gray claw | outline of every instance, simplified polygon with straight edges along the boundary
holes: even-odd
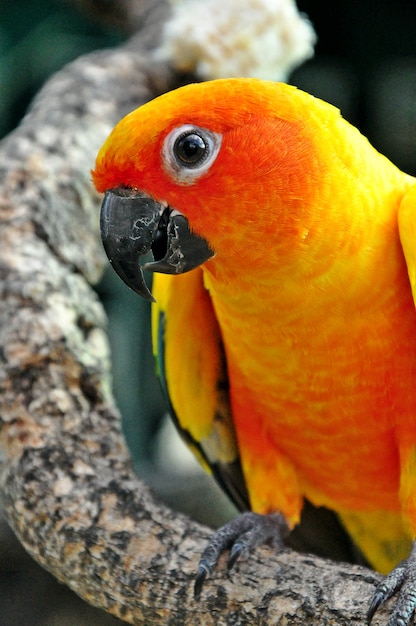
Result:
[[[375,591],[367,614],[367,622],[369,626],[377,610],[381,607],[393,596],[398,593],[396,605],[387,626],[410,626],[411,621],[416,609],[416,547],[414,542],[412,550],[408,558],[397,565],[378,586]]]
[[[224,551],[230,549],[230,554],[228,562],[228,569],[231,569],[241,555],[250,553],[255,547],[264,543],[272,543],[279,546],[283,546],[283,539],[289,530],[283,517],[278,514],[262,515],[248,511],[238,516],[217,530],[212,536],[200,559],[194,586],[194,597],[199,598],[206,578],[214,570],[219,558]]]

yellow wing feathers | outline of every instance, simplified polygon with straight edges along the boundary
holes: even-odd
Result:
[[[239,508],[248,508],[248,498],[241,470],[235,432],[231,414],[228,392],[228,382],[220,332],[208,293],[204,287],[201,269],[179,276],[157,274],[154,278],[153,293],[156,299],[152,312],[153,343],[158,373],[170,404],[174,419],[181,434],[192,449],[205,470],[213,473]]]

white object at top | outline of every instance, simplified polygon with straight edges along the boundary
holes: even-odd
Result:
[[[194,73],[203,80],[218,78],[250,76],[264,79],[285,81],[292,70],[313,55],[316,36],[313,28],[307,17],[299,12],[294,0],[171,0],[172,14],[165,27],[163,42],[158,51],[159,59],[168,61],[181,71]]]

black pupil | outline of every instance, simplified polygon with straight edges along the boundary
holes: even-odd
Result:
[[[195,133],[191,133],[180,137],[179,137],[176,143],[176,153],[179,160],[186,165],[195,165],[200,163],[206,155],[207,146],[203,138],[199,135]]]

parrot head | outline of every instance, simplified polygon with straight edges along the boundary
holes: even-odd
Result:
[[[106,252],[115,270],[130,287],[146,298],[153,299],[143,279],[140,257],[152,252],[153,260],[142,265],[147,270],[165,273],[184,273],[204,263],[214,271],[216,260],[227,258],[227,267],[240,271],[243,266],[270,266],[272,250],[277,259],[281,246],[289,245],[293,250],[293,237],[304,238],[304,214],[308,206],[304,199],[318,195],[317,183],[323,179],[322,161],[319,157],[319,140],[315,135],[318,120],[338,119],[339,115],[335,108],[289,85],[250,79],[221,79],[186,86],[165,94],[145,104],[122,119],[114,129],[99,152],[92,176],[97,190],[105,193],[101,214],[101,234]]]

